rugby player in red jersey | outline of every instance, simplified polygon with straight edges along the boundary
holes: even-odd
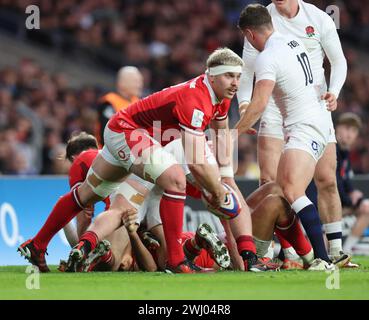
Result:
[[[207,73],[185,83],[162,90],[134,103],[111,118],[106,127],[104,135],[105,146],[95,159],[83,183],[59,199],[44,226],[36,237],[21,245],[19,249],[30,252],[29,259],[33,264],[47,268],[44,253],[51,238],[83,209],[105,198],[116,190],[131,172],[157,185],[165,191],[160,204],[160,215],[163,222],[168,255],[167,267],[171,272],[186,273],[194,272],[192,264],[185,259],[181,244],[181,237],[186,184],[184,172],[173,156],[163,150],[162,145],[171,140],[171,136],[182,138],[185,148],[186,160],[198,184],[210,193],[211,204],[216,208],[221,205],[225,197],[225,191],[220,181],[220,174],[217,168],[200,159],[196,159],[196,155],[204,155],[205,139],[204,130],[209,124],[217,133],[222,129],[228,130],[227,115],[230,103],[238,88],[243,62],[233,51],[226,48],[217,50],[210,55],[207,61]],[[70,255],[69,264],[81,264],[101,239],[119,227],[126,210],[132,208],[128,201],[118,214],[110,209],[102,214],[109,214],[109,223],[98,227],[98,232],[88,231],[80,238],[80,242]],[[242,257],[247,271],[256,262],[255,245],[253,241],[250,213],[247,209],[231,222],[232,232],[236,240],[239,253]],[[227,178],[227,183],[239,192],[233,178]]]

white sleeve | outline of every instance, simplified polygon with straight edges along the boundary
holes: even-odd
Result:
[[[278,65],[275,60],[275,57],[270,54],[270,52],[264,51],[257,57],[255,65],[255,72],[256,82],[260,81],[261,80],[271,80],[275,82],[276,82],[277,75],[278,69]]]
[[[244,42],[244,46],[242,56],[243,62],[244,60],[244,65],[241,77],[240,82],[239,88],[237,92],[237,97],[239,105],[244,102],[249,103],[251,99],[253,89],[254,69],[255,61],[259,53],[245,38]]]
[[[346,59],[343,52],[334,21],[327,15],[327,16],[324,22],[322,35],[321,42],[322,47],[330,63],[331,68],[329,86],[329,92],[333,92],[338,99],[338,97],[341,89],[346,79],[347,71],[347,64]]]

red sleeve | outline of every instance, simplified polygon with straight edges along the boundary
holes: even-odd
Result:
[[[208,117],[204,109],[205,109],[203,105],[204,103],[199,96],[198,92],[194,89],[186,88],[185,90],[181,90],[179,94],[177,94],[176,105],[173,111],[174,116],[178,119],[180,128],[182,129],[198,135],[202,135],[209,121]]]
[[[78,183],[82,183],[86,178],[89,169],[98,153],[98,150],[94,149],[90,149],[88,150],[83,152],[78,155],[74,160],[70,169],[69,174],[69,183],[71,188],[73,187]]]
[[[87,172],[84,171],[86,170],[83,170],[82,162],[81,164],[79,161],[74,161],[69,171],[69,182],[70,188],[72,188],[78,183],[82,183],[85,179]]]
[[[228,112],[231,104],[231,100],[225,98],[219,107],[217,116],[213,119],[215,120],[220,121],[227,119],[228,116]]]
[[[200,254],[194,259],[194,263],[198,266],[204,268],[213,268],[215,262],[214,261],[210,256],[208,252],[204,249],[203,248],[200,252]]]

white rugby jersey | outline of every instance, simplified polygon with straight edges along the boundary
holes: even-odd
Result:
[[[300,122],[310,122],[317,118],[325,116],[324,112],[325,108],[319,101],[314,87],[314,83],[311,65],[307,51],[304,45],[298,38],[293,35],[283,35],[278,32],[274,32],[267,41],[264,49],[257,57],[255,63],[255,72],[256,82],[266,79],[274,81],[275,85],[272,96],[283,117],[283,124],[285,127]]]
[[[329,91],[333,93],[338,97],[340,91],[345,81],[347,72],[347,65],[336,29],[335,24],[328,14],[311,4],[298,0],[299,6],[299,10],[296,16],[290,19],[280,15],[273,3],[267,6],[269,12],[272,18],[273,25],[275,30],[283,34],[292,34],[298,37],[304,44],[309,54],[314,80],[316,85],[321,86],[321,95],[326,89],[326,82],[324,77],[323,60],[326,53],[331,65],[331,69]],[[252,85],[255,60],[259,52],[245,39],[243,52],[242,56],[245,64],[241,79],[240,87],[237,94],[239,103],[246,102],[250,102],[252,93]]]

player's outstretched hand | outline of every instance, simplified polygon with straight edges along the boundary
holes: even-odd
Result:
[[[138,219],[137,210],[133,208],[130,208],[125,211],[122,218],[124,226],[127,228],[128,232],[133,233],[137,231],[138,228],[137,217]]]
[[[330,111],[335,111],[337,108],[337,100],[336,96],[332,93],[331,92],[327,92],[321,96],[321,99],[325,100],[327,105],[327,110]]]

